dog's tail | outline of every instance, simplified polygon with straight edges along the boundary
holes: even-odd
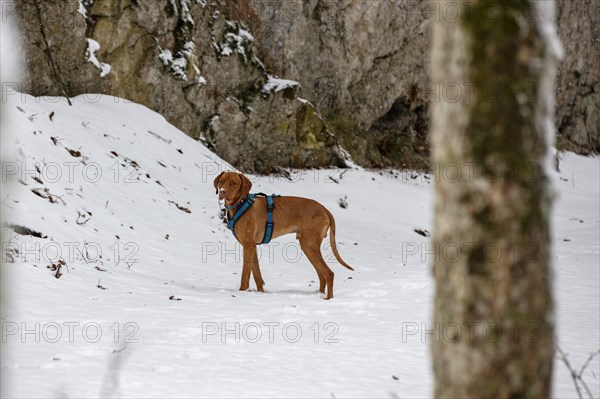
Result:
[[[345,267],[353,271],[355,270],[343,260],[339,254],[335,240],[335,231],[336,227],[335,224],[335,220],[332,214],[325,207],[325,210],[330,220],[330,231],[329,235],[330,239],[330,244],[334,255],[338,262]]]

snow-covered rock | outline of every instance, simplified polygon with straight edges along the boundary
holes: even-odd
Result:
[[[96,54],[100,49],[100,44],[96,41],[91,38],[86,39],[87,43],[87,47],[86,52],[87,60],[99,69],[101,70],[100,78],[103,78],[111,72],[111,65],[105,63],[101,63],[98,59]]]

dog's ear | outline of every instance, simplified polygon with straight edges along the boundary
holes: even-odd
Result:
[[[247,197],[252,187],[252,182],[244,175],[240,173],[239,176],[241,180],[241,185],[240,192],[242,196],[243,197]]]
[[[222,172],[215,178],[214,182],[215,192],[215,194],[218,194],[218,184],[221,177],[225,172]]]

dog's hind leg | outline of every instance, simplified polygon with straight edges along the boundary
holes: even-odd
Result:
[[[311,263],[313,266],[318,276],[319,282],[319,292],[321,293],[325,293],[326,281],[323,272],[318,265],[311,261]],[[305,239],[304,241],[299,233],[298,232],[295,238],[299,240],[301,247],[301,248],[305,254],[308,249],[309,246]],[[320,244],[319,242],[319,246],[320,248]]]
[[[322,272],[313,264],[314,267],[317,273],[319,280],[319,292],[321,293],[325,293],[326,281],[324,276]]]
[[[323,273],[316,264],[311,260],[311,263],[315,269],[319,279],[319,292],[321,293],[325,293],[326,281],[325,277]]]
[[[261,274],[261,273],[258,260],[257,258],[256,262],[253,262],[252,267],[252,274],[258,291],[260,292],[264,292],[263,285],[265,284]]]
[[[300,244],[304,253],[310,261],[317,272],[320,282],[320,292],[325,293],[325,286],[327,286],[327,295],[326,299],[330,299],[333,298],[333,288],[334,272],[328,267],[323,258],[320,249],[320,242],[306,239],[301,239]]]

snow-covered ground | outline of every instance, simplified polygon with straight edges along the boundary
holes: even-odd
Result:
[[[3,198],[4,209],[11,212],[8,222],[21,234],[3,230],[3,245],[14,261],[2,265],[2,395],[6,397],[111,396],[140,397],[268,397],[431,397],[433,392],[429,348],[432,300],[431,243],[413,229],[431,229],[432,177],[405,172],[376,172],[359,169],[292,172],[291,178],[253,177],[254,191],[311,197],[326,205],[335,215],[341,256],[357,270],[353,273],[336,263],[326,245],[324,251],[335,274],[335,299],[323,301],[314,269],[301,253],[292,235],[261,247],[261,265],[267,292],[238,292],[242,251],[220,220],[212,179],[228,164],[145,107],[112,97],[88,95],[75,98],[72,108],[63,99],[30,97],[14,93],[5,105],[2,123],[17,142],[15,151],[2,150],[15,161],[3,163],[3,176],[16,174],[17,182]],[[553,220],[558,343],[575,367],[581,366],[590,352],[600,349],[599,246],[599,159],[563,154],[560,173],[552,174],[558,195]],[[575,397],[576,392],[564,364],[555,362],[554,397]],[[600,358],[593,360],[583,377],[595,394],[599,395]],[[339,207],[340,198],[346,198],[347,208]]]

